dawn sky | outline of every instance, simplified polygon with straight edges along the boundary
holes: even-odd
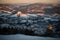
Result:
[[[0,0],[0,3],[14,3],[12,4],[19,3],[39,3],[37,2],[42,3],[60,3],[60,0]]]

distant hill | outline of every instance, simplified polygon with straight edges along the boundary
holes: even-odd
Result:
[[[19,11],[23,12],[23,13],[35,13],[36,14],[36,13],[48,13],[49,14],[50,12],[52,12],[53,15],[53,12],[52,11],[54,11],[54,14],[56,10],[59,10],[60,9],[60,7],[59,8],[54,7],[57,6],[57,7],[60,6],[60,4],[43,4],[43,3],[33,3],[33,4],[28,4],[26,3],[24,4],[24,3],[21,3],[21,4],[0,4],[0,7],[2,7],[2,9],[0,9],[1,11],[2,9],[7,10],[8,9],[8,10],[12,10],[12,11],[15,10],[14,12],[16,11],[17,13]],[[44,11],[48,10],[47,12]],[[6,9],[6,6],[7,6],[7,9]],[[45,9],[47,9],[45,10]],[[53,10],[51,11],[51,10]],[[60,12],[59,13],[60,13]]]

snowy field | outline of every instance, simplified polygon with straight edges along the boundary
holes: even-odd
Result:
[[[21,34],[18,34],[14,35],[0,35],[0,40],[60,40],[60,38],[55,38],[47,37],[43,37],[31,36]]]

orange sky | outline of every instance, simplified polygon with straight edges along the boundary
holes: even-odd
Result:
[[[44,3],[60,3],[60,0],[0,0],[0,3],[39,3],[37,2]]]

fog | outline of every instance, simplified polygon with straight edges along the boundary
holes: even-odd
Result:
[[[60,3],[60,0],[0,0],[0,3],[14,3],[12,4],[21,3],[57,3],[55,4]]]

